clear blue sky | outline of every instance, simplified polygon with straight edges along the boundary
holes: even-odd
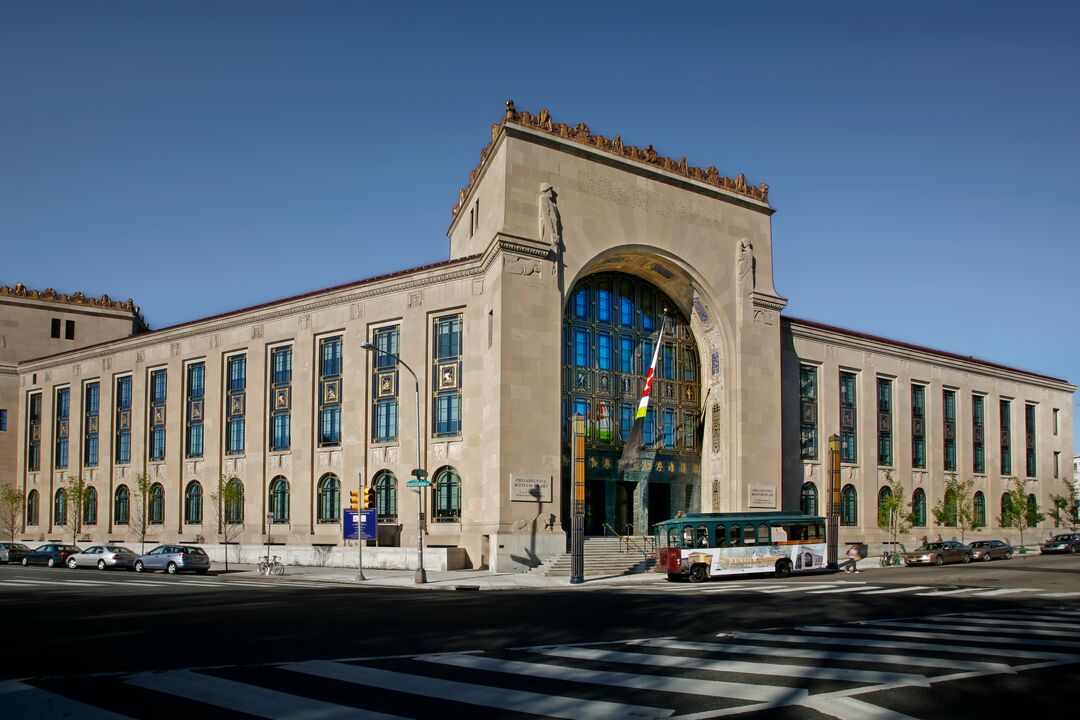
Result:
[[[155,328],[281,297],[447,258],[449,211],[509,97],[522,109],[551,108],[553,117],[671,155],[771,186],[777,289],[790,299],[789,314],[1080,381],[1080,340],[1074,310],[1080,182],[1080,10],[1076,2],[720,2],[684,3],[334,2],[0,2],[0,283],[135,298]]]

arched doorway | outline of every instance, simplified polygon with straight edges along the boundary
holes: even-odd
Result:
[[[621,273],[606,273],[587,276],[573,287],[564,313],[562,407],[564,518],[569,518],[569,466],[572,417],[579,414],[586,419],[586,472],[585,533],[602,536],[606,524],[621,534],[648,534],[653,524],[670,518],[677,511],[698,511],[701,507],[701,456],[699,422],[701,396],[701,366],[689,322],[661,290],[638,277]],[[617,466],[633,421],[662,321],[666,323],[644,428],[644,446],[637,466],[620,474]]]

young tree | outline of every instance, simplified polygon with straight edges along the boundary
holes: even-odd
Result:
[[[16,535],[22,530],[23,500],[21,491],[13,486],[4,486],[0,491],[0,530],[11,542],[15,541]]]
[[[1050,498],[1053,506],[1049,513],[1052,518],[1056,527],[1066,527],[1075,532],[1080,526],[1080,494],[1071,478],[1063,478],[1066,491],[1063,495],[1051,494]]]
[[[1017,528],[1020,533],[1021,554],[1025,552],[1023,534],[1025,529],[1036,526],[1045,519],[1045,514],[1038,511],[1037,507],[1028,504],[1027,480],[1020,478],[1015,478],[1010,489],[1006,492],[1003,498],[1003,511],[999,521],[1000,527]]]
[[[226,477],[223,473],[218,480],[216,492],[211,494],[211,499],[218,521],[218,532],[225,547],[225,569],[228,573],[228,548],[244,530],[244,493],[242,481],[236,476]]]
[[[903,485],[899,480],[895,480],[890,472],[887,472],[885,478],[888,491],[879,501],[878,514],[878,526],[888,530],[894,550],[898,544],[898,537],[909,531],[914,520],[914,516],[905,500],[905,491]]]
[[[83,516],[84,504],[88,494],[88,487],[80,476],[69,476],[65,484],[66,506],[66,527],[71,536],[72,545],[76,543],[78,535],[81,531],[83,526]]]
[[[150,477],[143,473],[136,475],[133,485],[133,489],[130,498],[128,527],[142,547],[139,554],[146,554],[145,546],[149,528],[148,506],[150,489],[153,483]]]
[[[960,480],[956,473],[950,473],[946,478],[944,499],[933,508],[932,512],[937,524],[948,527],[957,527],[961,533],[961,542],[965,542],[966,532],[974,528],[976,520],[974,506],[974,480],[970,478]]]

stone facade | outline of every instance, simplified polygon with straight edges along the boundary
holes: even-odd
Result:
[[[17,484],[40,499],[38,518],[26,524],[24,539],[133,540],[132,522],[116,522],[118,488],[136,489],[140,477],[161,487],[162,515],[148,526],[147,541],[220,542],[222,525],[211,501],[221,477],[238,478],[245,488],[239,543],[253,545],[269,540],[300,551],[343,545],[339,515],[328,516],[320,488],[330,475],[339,481],[341,506],[350,490],[391,472],[396,480],[396,513],[384,521],[382,541],[401,548],[416,547],[420,500],[426,504],[426,545],[464,549],[454,562],[497,570],[525,570],[565,547],[567,438],[564,433],[567,304],[577,283],[603,273],[643,280],[689,325],[704,423],[696,441],[690,493],[669,499],[670,511],[798,508],[800,488],[821,466],[799,460],[799,364],[820,366],[822,398],[834,397],[837,367],[852,368],[864,384],[883,372],[903,383],[917,376],[934,391],[953,383],[963,397],[972,390],[1039,403],[1039,451],[1072,453],[1071,385],[1060,381],[780,318],[786,302],[773,285],[773,255],[768,188],[675,160],[553,121],[546,111],[534,116],[509,106],[452,211],[449,260],[67,352],[17,363],[17,405],[23,414],[32,397],[41,396],[41,467],[25,472],[30,433],[18,431]],[[97,491],[97,522],[77,529],[54,522],[52,498],[74,476]],[[876,538],[866,499],[875,494],[881,469],[864,461],[844,468],[863,499],[857,528],[844,527],[845,537]],[[398,355],[419,377],[419,403],[404,367],[384,378],[365,347],[391,326],[399,329]],[[101,446],[96,466],[83,462],[86,414],[81,404],[88,383],[99,383],[101,412],[92,420]],[[70,446],[68,467],[57,467],[54,437],[57,390],[69,387],[72,408],[66,423]],[[460,478],[459,493],[405,488],[418,456],[433,478],[450,469]],[[441,363],[439,329],[446,318],[460,318],[461,350],[452,363]],[[328,382],[319,365],[322,342],[341,339],[341,377]],[[340,439],[322,443],[321,408],[329,396],[340,405]],[[375,407],[383,393],[396,402],[396,433],[380,438]],[[460,428],[445,429],[439,397],[460,396]],[[274,352],[292,350],[288,390],[275,386]],[[272,448],[275,412],[289,415],[288,448]],[[268,525],[266,514],[277,512],[272,489],[276,478],[285,481],[287,512]],[[640,529],[652,468],[636,471]],[[117,390],[120,378],[131,378],[130,415],[118,411]],[[117,431],[130,421],[130,459],[117,457]],[[243,385],[230,384],[230,359],[243,356],[246,368]],[[822,433],[836,425],[835,404],[821,400]],[[529,499],[513,489],[521,478],[549,489]],[[193,455],[188,438],[194,412],[201,423],[201,449]],[[194,515],[189,506],[192,483],[198,483],[206,506]],[[1059,409],[1058,435],[1046,429],[1042,409]],[[901,403],[896,403],[897,458],[904,443]],[[163,444],[161,458],[151,459],[152,425]],[[155,403],[150,380],[162,371],[165,382]],[[930,470],[921,482],[934,489],[943,476]],[[200,366],[200,391],[193,396],[192,366]],[[860,428],[859,442],[870,442],[873,424]],[[995,477],[987,473],[987,493],[996,492]]]

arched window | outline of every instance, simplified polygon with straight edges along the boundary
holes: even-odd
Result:
[[[83,523],[87,525],[96,525],[97,521],[97,506],[98,498],[96,489],[92,487],[87,487],[84,498],[82,511],[83,515]]]
[[[163,486],[159,483],[155,483],[149,488],[148,505],[148,520],[149,524],[164,524],[164,493]]]
[[[65,490],[62,488],[55,493],[53,521],[53,525],[65,525],[67,522],[67,500]]]
[[[1029,494],[1027,498],[1027,513],[1026,524],[1030,527],[1036,527],[1039,523],[1039,510],[1036,496],[1033,494]]]
[[[926,495],[923,489],[918,488],[913,492],[912,501],[913,527],[926,527]]]
[[[114,496],[114,524],[125,525],[129,522],[129,514],[130,494],[126,485],[121,485],[117,487]]]
[[[378,516],[379,521],[396,521],[398,513],[397,508],[397,479],[391,471],[383,471],[375,475],[374,482]]]
[[[37,490],[31,490],[27,496],[26,515],[26,524],[34,526],[38,525],[39,505],[39,494]]]
[[[945,493],[944,500],[945,520],[944,525],[947,527],[955,527],[957,524],[957,511],[958,505],[956,492],[952,489],[947,489]]]
[[[320,479],[317,492],[317,519],[319,523],[335,523],[340,521],[340,481],[334,474],[327,474]]]
[[[1010,493],[1007,492],[1002,494],[1000,504],[1001,517],[1003,526],[1007,525],[1009,521],[1012,509],[1012,499]]]
[[[845,485],[841,492],[841,514],[840,521],[842,526],[856,526],[858,522],[857,513],[857,492],[853,485]]]
[[[228,481],[227,485],[226,500],[224,509],[225,515],[225,522],[229,524],[241,524],[244,520],[244,490],[243,485],[239,478],[233,477]]]
[[[188,483],[185,493],[185,523],[190,524],[201,524],[203,519],[203,491],[201,485],[198,481],[192,481]]]
[[[460,486],[460,478],[456,470],[451,467],[444,467],[435,474],[434,491],[435,496],[434,509],[434,522],[460,522],[461,507]]]
[[[986,512],[985,497],[981,491],[977,491],[974,495],[973,503],[974,519],[974,527],[986,527]]]
[[[877,501],[878,523],[879,527],[887,528],[891,527],[891,513],[885,504],[892,498],[892,489],[888,486],[882,486],[879,490]]]
[[[818,512],[817,491],[815,483],[808,482],[803,485],[801,490],[800,509],[803,514],[816,516]]]
[[[287,479],[282,476],[277,476],[271,482],[269,487],[270,495],[270,514],[273,516],[272,521],[276,524],[283,524],[289,522],[289,507],[290,503],[289,486]]]

